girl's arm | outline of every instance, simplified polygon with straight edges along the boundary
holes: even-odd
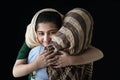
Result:
[[[52,54],[50,54],[54,52],[52,51],[45,51],[41,52],[40,50],[40,53],[32,62],[28,63],[27,61],[28,55],[30,51],[30,48],[24,43],[20,50],[18,55],[17,58],[17,59],[13,67],[13,71],[12,72],[14,77],[21,77],[26,75],[36,70],[47,66],[52,65],[55,63],[55,60],[51,59],[51,56],[52,58],[55,54],[56,53]],[[34,52],[34,50],[37,50],[32,48],[31,51]],[[33,53],[34,55],[36,54],[34,53]]]
[[[29,64],[26,63],[26,59],[20,59],[16,60],[16,61],[13,68],[13,76],[16,77],[21,77],[26,75],[37,69],[37,65],[36,64],[38,63],[34,62],[33,62]]]
[[[24,76],[36,69],[35,63],[36,64],[35,62],[34,62],[30,64],[27,64],[27,59],[29,52],[31,49],[27,46],[25,42],[24,42],[18,53],[18,55],[14,65],[13,68],[12,72],[14,77],[19,77]]]

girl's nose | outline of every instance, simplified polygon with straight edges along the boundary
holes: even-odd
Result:
[[[49,41],[50,39],[50,35],[49,34],[45,34],[44,37],[44,41]]]

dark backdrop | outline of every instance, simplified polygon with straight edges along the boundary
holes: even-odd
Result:
[[[118,1],[114,1],[110,0],[106,1],[90,0],[63,0],[65,1],[57,0],[42,0],[36,1],[36,0],[12,1],[5,1],[5,0],[0,3],[2,5],[0,6],[1,12],[1,19],[0,17],[1,23],[1,40],[2,48],[1,55],[1,59],[0,72],[2,79],[0,80],[23,80],[27,79],[27,76],[20,78],[14,78],[12,74],[12,69],[17,56],[17,54],[21,46],[24,41],[24,36],[26,28],[26,27],[30,22],[34,14],[40,9],[49,7],[57,9],[59,11],[64,14],[68,11],[76,7],[80,7],[85,9],[89,11],[92,15],[94,19],[94,27],[92,45],[93,45],[102,50],[104,54],[104,58],[94,63],[93,80],[106,80],[104,79],[111,80],[117,80],[118,76],[119,76],[118,73],[119,65],[118,67],[119,62],[119,58],[118,54],[120,53],[119,48],[119,36],[120,32],[118,28],[120,27],[119,24],[120,14],[119,9],[120,5]]]

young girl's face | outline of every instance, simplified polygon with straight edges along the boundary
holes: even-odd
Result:
[[[49,22],[45,23],[40,23],[36,26],[38,27],[37,30],[37,37],[40,43],[44,46],[48,46],[49,45],[52,38],[52,36],[54,36],[58,30],[57,26],[55,24],[51,23],[47,23]]]

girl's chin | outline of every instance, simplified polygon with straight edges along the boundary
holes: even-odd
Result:
[[[45,47],[49,45],[50,44],[44,44]]]

